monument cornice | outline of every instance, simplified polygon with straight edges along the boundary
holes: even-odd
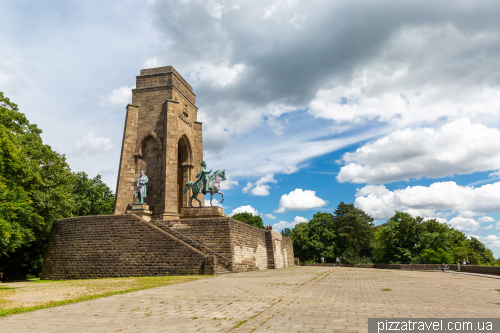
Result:
[[[159,85],[147,87],[137,88],[132,89],[132,91],[156,91],[161,90],[167,88],[171,88],[176,90],[176,92],[183,96],[186,101],[187,102],[198,111],[198,107],[187,98],[174,84],[167,84],[165,85]],[[173,101],[171,100],[165,100],[168,101]]]

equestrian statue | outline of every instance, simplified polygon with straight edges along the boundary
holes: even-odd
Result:
[[[225,174],[225,170],[217,170],[211,175],[212,170],[206,171],[207,164],[203,160],[201,163],[201,171],[197,174],[195,182],[190,181],[186,182],[182,195],[183,195],[191,188],[193,193],[192,197],[191,195],[189,206],[193,207],[192,203],[193,199],[199,202],[201,207],[201,201],[196,197],[200,193],[204,194],[210,193],[210,204],[212,207],[212,201],[214,193],[218,193],[222,195],[221,204],[224,200],[224,194],[220,190],[220,182],[226,180]]]

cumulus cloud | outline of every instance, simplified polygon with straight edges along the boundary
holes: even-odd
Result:
[[[275,220],[273,219],[277,219],[275,218],[277,217],[271,214],[265,214],[264,216],[267,218]]]
[[[221,181],[221,190],[227,190],[239,185],[238,182],[239,181],[228,180],[228,179],[225,181]]]
[[[345,153],[340,161],[348,165],[342,167],[337,177],[339,182],[367,183],[371,184],[384,183],[423,177],[438,178],[456,174],[468,174],[479,171],[494,170],[500,168],[500,130],[479,124],[472,124],[466,117],[444,125],[438,131],[431,128],[425,128],[398,130],[385,137],[366,144],[357,149],[355,153]]]
[[[490,224],[490,225],[483,227],[483,230],[487,231],[492,229],[494,226],[494,224]]]
[[[132,102],[132,89],[135,88],[135,85],[130,87],[124,86],[119,88],[112,91],[107,95],[101,99],[100,104],[101,107],[110,106],[120,106],[125,107]]]
[[[481,2],[472,7],[468,3],[421,1],[374,3],[368,0],[323,2],[317,5],[288,0],[264,1],[211,1],[158,0],[149,5],[153,24],[166,44],[156,47],[154,56],[162,62],[175,63],[182,74],[193,73],[201,113],[207,114],[207,124],[221,122],[236,133],[244,133],[275,113],[273,106],[280,105],[282,114],[306,109],[315,117],[330,119],[349,127],[380,122],[400,127],[462,117],[492,119],[499,115],[500,93],[496,73],[490,68],[499,68],[500,60],[497,56],[500,42],[499,6],[491,2]],[[183,24],[186,17],[190,17],[190,26]]]
[[[213,198],[212,201],[212,205],[210,204],[210,200],[205,198],[204,204],[205,202],[205,207],[216,206],[223,208],[225,208],[217,199]]]
[[[415,216],[439,216],[444,212],[461,213],[460,218],[466,218],[472,215],[482,215],[500,210],[500,182],[485,185],[476,188],[469,186],[462,186],[458,185],[454,182],[438,182],[427,186],[409,186],[404,189],[399,189],[392,191],[388,190],[384,185],[369,185],[357,190],[355,204],[376,219],[387,219],[394,215],[394,211],[402,211],[407,212]],[[465,220],[458,219],[454,221],[458,225],[470,228],[475,223],[469,222],[469,226],[465,226]]]
[[[306,222],[308,222],[309,221],[305,218],[300,216],[296,216],[293,222],[281,221],[273,225],[273,230],[279,230],[285,228],[292,228],[299,223]]]
[[[499,249],[500,247],[500,237],[496,235],[488,235],[484,237],[482,236],[473,236],[485,244],[487,248],[494,249]]]
[[[474,232],[478,230],[480,226],[480,222],[473,220],[475,219],[466,218],[459,216],[450,219],[448,223],[454,228],[461,231],[468,232]]]
[[[270,187],[267,183],[277,183],[277,182],[274,178],[274,174],[270,173],[262,177],[256,182],[255,183],[249,182],[247,182],[247,185],[242,189],[243,193],[246,193],[250,191],[254,196],[265,196],[269,195],[269,191]]]
[[[95,137],[94,133],[90,132],[80,141],[75,144],[76,151],[83,154],[90,155],[95,155],[99,153],[106,152],[112,150],[114,147],[112,143],[110,138],[99,138]]]
[[[246,212],[251,214],[255,216],[259,215],[258,211],[256,209],[249,205],[245,205],[247,206],[241,206],[233,210],[231,214],[228,216],[232,216],[235,214],[242,213]]]
[[[495,227],[497,231],[500,231],[500,219],[495,225]]]
[[[309,209],[322,207],[327,205],[328,201],[322,199],[316,196],[316,192],[311,190],[296,189],[288,194],[284,194],[280,199],[279,208],[273,212],[279,213],[283,213],[287,210],[299,210],[301,211]]]
[[[483,222],[493,222],[495,221],[492,217],[488,216],[485,216],[478,218],[478,221]]]

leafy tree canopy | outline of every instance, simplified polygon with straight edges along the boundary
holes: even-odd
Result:
[[[98,176],[90,181],[84,173],[72,174],[64,156],[52,150],[50,146],[42,143],[41,135],[42,131],[34,124],[30,124],[25,115],[19,111],[18,107],[0,92],[0,269],[9,279],[18,278],[25,278],[27,274],[38,275],[43,261],[43,253],[49,237],[53,222],[59,219],[79,215],[111,213],[114,199],[111,192]]]
[[[259,216],[255,216],[250,213],[244,212],[242,213],[237,213],[230,217],[234,219],[235,220],[237,220],[253,226],[264,230],[265,229],[262,218]]]

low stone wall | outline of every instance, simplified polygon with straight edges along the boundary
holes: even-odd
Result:
[[[78,217],[59,220],[54,223],[49,243],[46,251],[40,279],[81,279],[111,277],[164,275],[214,274],[217,261],[214,256],[208,256],[151,224],[142,220],[134,215],[127,214],[123,215],[109,215]]]
[[[350,267],[367,268],[390,269],[413,270],[439,270],[442,265],[440,264],[355,264]],[[460,265],[460,271],[463,272],[485,274],[500,275],[500,266],[487,266],[465,265]],[[456,271],[458,270],[458,265],[452,264],[448,266],[449,270]]]

